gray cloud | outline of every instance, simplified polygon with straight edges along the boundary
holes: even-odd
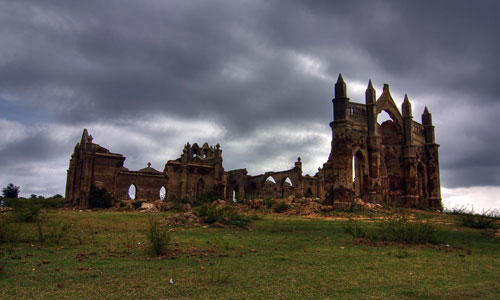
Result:
[[[500,41],[495,38],[499,23],[496,13],[500,7],[497,1],[484,1],[472,5],[467,1],[391,1],[152,1],[126,1],[0,0],[0,100],[10,107],[23,107],[23,118],[0,112],[0,119],[22,120],[31,134],[0,147],[3,178],[14,168],[10,161],[19,160],[35,165],[57,160],[63,169],[62,156],[66,162],[82,127],[89,127],[96,139],[104,138],[102,145],[127,156],[132,168],[142,166],[148,158],[161,169],[164,161],[178,157],[185,141],[222,143],[226,169],[245,167],[254,172],[293,165],[297,155],[301,155],[311,174],[329,154],[329,123],[332,117],[333,82],[340,71],[346,79],[351,100],[362,102],[364,92],[359,87],[372,78],[380,96],[382,83],[388,82],[398,104],[406,92],[414,103],[414,117],[418,121],[425,105],[432,111],[435,123],[437,142],[441,144],[442,182],[448,187],[480,185],[500,185],[496,170],[500,170],[500,133],[492,128],[499,113],[499,64]],[[37,125],[72,129],[70,141],[52,140],[35,129]],[[141,125],[149,119],[165,122],[178,121],[181,129],[159,129]],[[292,132],[307,132],[307,139],[285,134],[287,127]],[[218,132],[204,135],[209,123],[218,128]],[[117,141],[114,134],[119,131],[123,141],[130,137],[129,142]],[[198,128],[188,125],[200,121]]]

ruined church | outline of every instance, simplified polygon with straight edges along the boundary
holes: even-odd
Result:
[[[69,163],[67,178],[65,198],[68,205],[84,208],[92,207],[90,193],[93,188],[104,189],[115,203],[130,199],[145,201],[167,200],[173,198],[183,198],[191,201],[207,193],[217,194],[222,199],[232,202],[242,202],[249,199],[300,197],[316,198],[328,205],[351,203],[358,199],[373,203],[381,203],[403,207],[415,207],[431,209],[442,209],[440,189],[438,146],[435,141],[434,128],[431,115],[426,107],[421,117],[421,124],[414,120],[411,104],[406,94],[400,112],[391,96],[388,84],[384,85],[382,93],[378,99],[370,80],[365,93],[365,103],[351,102],[347,95],[347,86],[340,74],[334,88],[333,110],[333,120],[330,124],[332,132],[331,150],[328,159],[314,176],[302,174],[302,162],[300,156],[289,170],[271,171],[258,175],[249,175],[246,169],[225,171],[223,167],[222,150],[219,144],[212,146],[186,143],[179,158],[167,161],[162,171],[152,168],[150,164],[137,171],[131,171],[124,166],[125,157],[94,143],[91,135],[84,129],[81,140],[75,147]],[[378,124],[377,116],[385,110],[391,119]]]

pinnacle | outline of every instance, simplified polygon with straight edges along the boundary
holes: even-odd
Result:
[[[407,94],[405,94],[404,102],[409,102],[409,100]]]
[[[366,89],[373,90],[374,89],[370,78],[368,85],[368,88]]]
[[[424,113],[425,114],[430,114],[428,110],[427,106],[425,106]]]
[[[340,72],[338,78],[337,83],[344,83],[343,77],[342,76]]]

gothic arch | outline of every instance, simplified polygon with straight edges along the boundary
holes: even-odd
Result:
[[[402,130],[403,126],[403,121],[402,116],[390,94],[388,89],[388,85],[384,85],[384,90],[382,94],[376,102],[376,107],[375,120],[382,111],[386,111],[392,119]]]

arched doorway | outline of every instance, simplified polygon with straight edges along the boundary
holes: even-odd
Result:
[[[233,189],[232,192],[232,201],[236,203],[237,201],[238,203],[239,193],[239,186],[236,184]]]

